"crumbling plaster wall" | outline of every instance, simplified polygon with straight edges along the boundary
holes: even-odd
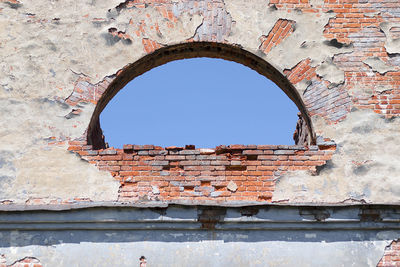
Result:
[[[78,99],[73,105],[68,99],[76,90],[76,84],[81,80],[94,85],[118,74],[120,70],[158,48],[175,44],[196,41],[222,42],[241,47],[267,61],[288,78],[299,92],[309,111],[319,141],[332,140],[339,146],[332,160],[317,174],[295,171],[278,179],[273,201],[300,202],[340,202],[350,200],[373,202],[397,202],[400,196],[398,184],[400,160],[399,147],[399,59],[398,35],[394,29],[399,26],[399,14],[396,7],[373,1],[347,2],[331,4],[327,1],[307,1],[303,4],[291,4],[284,1],[233,0],[195,1],[89,1],[32,1],[0,0],[0,144],[0,201],[7,203],[65,202],[82,200],[101,201],[117,201],[119,184],[108,171],[101,171],[67,150],[68,141],[83,138],[99,95]],[[280,21],[290,21],[292,28],[288,34],[275,38],[273,29]],[[339,22],[347,17],[342,14],[359,14],[348,19],[358,18],[357,22]],[[268,50],[264,50],[274,39],[279,39],[279,44],[270,45]]]
[[[118,266],[131,266],[139,263],[138,259],[145,254],[149,266],[242,266],[250,264],[252,266],[314,266],[322,263],[334,266],[375,266],[381,257],[385,247],[389,242],[382,241],[350,242],[337,242],[320,244],[316,242],[284,242],[280,241],[260,242],[225,242],[221,240],[211,241],[206,240],[201,242],[122,242],[118,243],[84,242],[77,244],[63,244],[51,246],[43,246],[35,245],[23,247],[14,247],[2,250],[7,264],[11,264],[33,254],[43,266],[80,266],[84,265],[95,266],[110,266],[118,262]]]

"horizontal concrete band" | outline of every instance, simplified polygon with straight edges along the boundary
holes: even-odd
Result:
[[[27,230],[41,231],[84,230],[209,230],[233,231],[240,230],[322,230],[400,230],[400,206],[394,205],[360,205],[338,206],[298,206],[276,205],[260,205],[241,207],[202,206],[170,205],[162,207],[102,206],[94,207],[77,207],[66,210],[46,210],[42,209],[30,210],[7,210],[0,211],[0,231]]]

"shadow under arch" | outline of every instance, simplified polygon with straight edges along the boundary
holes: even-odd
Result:
[[[231,61],[242,64],[254,70],[272,81],[283,90],[286,95],[293,101],[298,108],[304,121],[307,125],[309,141],[312,145],[316,143],[316,137],[313,129],[311,120],[304,103],[296,89],[285,76],[266,61],[258,56],[237,46],[223,43],[207,42],[188,42],[160,48],[123,68],[113,80],[102,95],[97,104],[91,118],[87,132],[87,143],[95,149],[105,148],[105,143],[100,125],[100,115],[103,110],[111,99],[127,84],[133,79],[154,68],[172,61],[181,59],[201,57],[218,58]]]

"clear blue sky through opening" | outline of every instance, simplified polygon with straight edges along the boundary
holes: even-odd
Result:
[[[101,126],[106,139],[110,146],[122,148],[123,144],[152,144],[162,146],[183,146],[190,143],[204,148],[232,144],[294,144],[292,137],[296,126],[298,109],[292,101],[273,82],[249,68],[240,64],[220,59],[201,58],[174,61],[153,69],[134,79],[119,92],[109,103],[100,116]]]

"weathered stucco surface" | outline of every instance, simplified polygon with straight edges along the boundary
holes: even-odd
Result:
[[[47,138],[54,136],[71,136],[79,137],[87,126],[77,121],[76,117],[67,120],[64,116],[69,113],[68,106],[64,103],[46,98],[36,98],[30,101],[18,99],[4,99],[0,100],[4,116],[0,122],[2,143],[0,155],[1,178],[0,183],[1,201],[12,201],[18,203],[37,198],[49,201],[72,201],[76,198],[89,199],[99,201],[116,201],[119,184],[108,172],[103,172],[85,162],[75,155],[67,151],[67,146],[49,146]],[[90,107],[81,113],[81,117],[90,117]],[[53,116],[47,117],[49,111]]]
[[[233,18],[240,18],[241,23],[236,23],[232,33],[228,38],[229,42],[241,44],[245,45],[246,49],[256,52],[260,44],[259,39],[260,36],[269,32],[274,24],[279,19],[286,19],[296,21],[295,32],[289,36],[266,56],[266,60],[274,65],[280,71],[291,68],[304,59],[311,58],[313,66],[317,66],[325,60],[334,56],[334,54],[350,52],[353,48],[344,46],[340,48],[331,45],[321,33],[322,33],[330,18],[336,17],[334,13],[321,13],[317,15],[311,13],[293,12],[289,13],[285,10],[277,10],[272,7],[268,8],[264,2],[255,0],[243,1],[239,4],[237,0],[226,0],[227,10],[231,13]],[[319,5],[323,5],[323,1],[317,1]]]
[[[328,207],[314,206],[259,206],[220,208],[216,207],[170,205],[160,209],[125,207],[107,207],[66,209],[55,211],[32,210],[23,212],[10,210],[7,214],[0,212],[0,254],[8,265],[27,257],[33,257],[44,266],[135,266],[141,256],[145,256],[150,266],[317,266],[322,264],[332,266],[376,266],[384,254],[385,248],[400,234],[399,219],[399,208],[392,206],[375,208],[360,205]],[[379,219],[375,220],[373,216],[378,214]],[[14,228],[19,231],[6,230]]]
[[[139,257],[146,255],[148,266],[244,266],[249,264],[253,266],[313,266],[324,263],[333,266],[352,266],[356,267],[375,266],[382,256],[382,252],[389,243],[384,241],[368,242],[338,242],[332,243],[276,242],[265,242],[249,243],[243,242],[204,241],[200,242],[148,242],[114,243],[113,244],[85,242],[78,244],[65,244],[53,246],[29,246],[21,248],[0,249],[0,253],[5,253],[8,265],[27,256],[34,256],[45,266],[110,266],[118,262],[118,266],[134,266],[139,265]]]
[[[385,33],[379,37],[388,53],[397,53],[396,20],[389,19],[349,33],[342,38],[326,35],[339,13],[323,1],[307,2],[309,12],[302,8],[292,9],[262,1],[177,1],[161,3],[150,1],[139,2],[129,1],[80,1],[64,3],[51,1],[5,1],[0,2],[0,46],[1,56],[0,90],[1,114],[0,141],[2,145],[0,155],[0,200],[19,203],[34,199],[69,201],[75,198],[96,201],[116,201],[120,184],[107,172],[99,170],[72,153],[66,152],[66,142],[84,137],[97,100],[79,98],[74,105],[67,101],[74,91],[78,82],[83,80],[94,85],[109,77],[118,74],[120,70],[160,47],[195,41],[223,42],[237,46],[257,55],[268,62],[284,75],[294,71],[301,62],[306,62],[313,73],[312,78],[290,79],[311,112],[314,129],[320,140],[329,139],[337,144],[337,149],[331,161],[316,174],[294,171],[279,178],[273,200],[293,202],[340,202],[352,199],[374,202],[397,202],[400,197],[398,178],[399,164],[398,159],[399,121],[394,113],[375,114],[373,108],[358,110],[360,95],[371,99],[377,94],[383,94],[389,90],[399,90],[396,83],[371,83],[368,91],[364,82],[348,78],[349,68],[341,58],[353,58],[366,45],[356,37],[374,29]],[[387,77],[399,70],[395,54],[390,57],[367,55],[357,61],[371,77],[378,74]],[[267,52],[261,50],[261,38],[268,36],[278,21],[290,21],[294,30]],[[302,94],[312,94],[317,85],[325,91],[321,95],[339,92],[344,97],[334,101],[329,97],[323,102],[312,102]],[[384,12],[389,12],[395,19],[398,14],[379,5],[368,6],[368,18],[373,18]],[[345,102],[346,106],[332,120],[328,114]],[[329,107],[325,113],[319,111],[321,106]]]
[[[311,175],[305,172],[294,172],[279,178],[273,199],[277,201],[318,202],[354,201],[376,203],[392,202],[396,203],[400,201],[400,185],[398,181],[400,170],[400,157],[397,156],[400,148],[400,119],[384,119],[379,115],[366,111],[353,111],[344,122],[326,127],[324,133],[337,143],[337,151],[329,162],[320,170],[318,175]]]
[[[150,266],[291,266],[374,266],[391,262],[384,252],[396,257],[400,248],[394,240],[399,238],[396,204],[400,203],[400,13],[397,0],[324,1],[242,0],[85,0],[81,1],[27,0],[0,0],[0,267],[27,262],[47,266],[111,266],[132,266],[144,254]],[[89,130],[96,127],[93,120],[112,96],[132,78],[157,65],[189,55],[219,57],[240,62],[255,69],[281,86],[302,112],[299,129],[305,141],[297,146],[235,146],[204,150],[189,148],[166,150],[152,146],[126,146],[123,150],[97,149],[88,137]],[[47,214],[46,209],[67,209],[74,205],[125,205],[146,203],[153,206],[124,213],[108,206],[92,217],[90,212],[64,214],[60,211]],[[194,210],[187,206],[174,212],[175,216],[165,214],[167,205],[164,201],[188,204],[218,204],[213,210]],[[274,203],[261,212],[256,208],[225,211],[219,206],[230,205],[243,206],[251,201],[261,204]],[[347,204],[362,203],[360,210],[341,207],[326,211],[322,205]],[[143,176],[143,170],[154,171],[162,179],[153,184],[150,175]],[[393,203],[393,208],[371,207],[379,203]],[[319,203],[317,207],[300,207],[300,203]],[[28,209],[41,209],[34,218]],[[299,205],[300,209],[293,212],[288,205]],[[185,167],[179,160],[192,161]],[[96,138],[102,139],[99,126]],[[115,217],[107,217],[111,209]],[[13,214],[14,207],[23,207]],[[144,165],[135,164],[143,159]]]

